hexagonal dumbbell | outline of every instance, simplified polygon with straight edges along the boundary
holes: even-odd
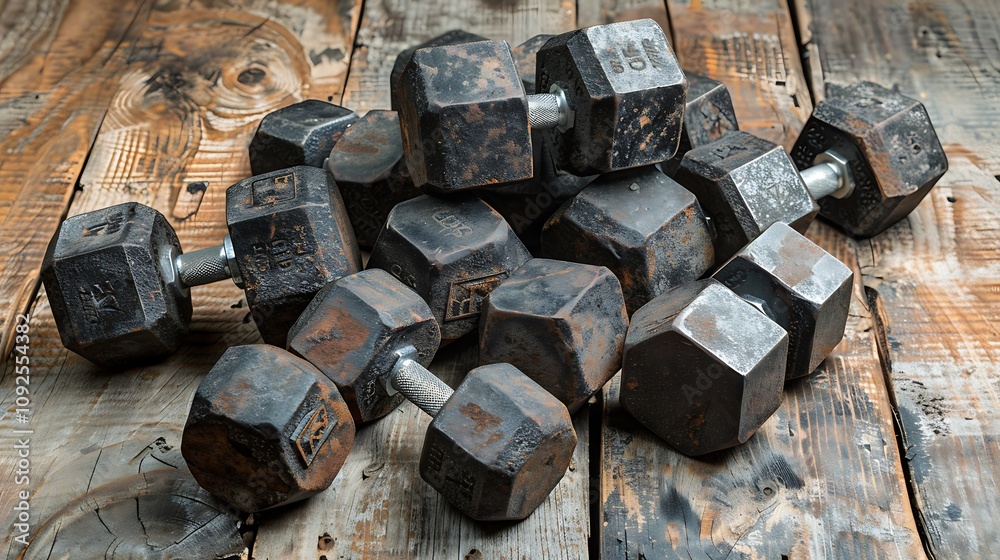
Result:
[[[367,268],[380,268],[389,272],[419,294],[429,305],[440,326],[444,340],[453,340],[477,327],[482,303],[488,294],[531,256],[501,216],[483,201],[468,195],[439,198],[426,195],[397,204],[390,213],[385,226],[374,245]]]
[[[483,41],[487,38],[458,29],[445,32],[424,42],[401,51],[395,60],[390,75],[391,110],[399,112],[398,88],[403,70],[410,60],[414,52],[418,49]]]
[[[844,88],[831,88],[830,95],[816,106],[794,146],[791,155],[812,195],[818,200],[821,214],[855,236],[868,237],[878,234],[910,213],[948,169],[947,158],[925,108],[920,102],[873,83],[863,82]]]
[[[510,364],[496,364],[472,369],[455,392],[423,366],[434,356],[441,336],[427,303],[383,270],[371,269],[338,280],[320,293],[296,326],[289,346],[323,371],[355,401],[355,409],[370,421],[372,414],[384,414],[399,402],[400,393],[434,418],[428,428],[420,461],[421,476],[458,509],[477,520],[521,520],[537,508],[565,474],[577,440],[566,406]]]
[[[248,512],[254,512],[302,500],[327,488],[341,469],[352,446],[355,429],[350,413],[335,386],[310,364],[278,348],[265,345],[247,345],[230,348],[203,379],[196,392],[183,433],[181,451],[196,481],[210,493]]]
[[[685,285],[658,296],[633,315],[625,345],[621,383],[621,405],[641,423],[684,454],[696,456],[731,447],[747,441],[780,405],[788,350],[788,335],[782,328],[716,280],[706,279]]]
[[[704,215],[694,195],[652,166],[603,175],[562,206],[545,224],[541,237],[542,253],[549,258],[605,266],[615,273],[620,281],[630,315],[658,295],[672,288],[695,280],[703,275],[713,263],[714,253],[712,237]]]
[[[340,137],[357,118],[356,114],[345,108],[318,100],[305,100],[267,114],[261,121],[249,146],[249,156],[252,173],[257,175],[301,165],[320,167]]]
[[[760,309],[789,334],[789,353],[787,361],[786,380],[801,377],[813,372],[843,338],[850,305],[853,273],[847,266],[804,236],[783,223],[775,223],[721,267],[713,276],[740,296]]]
[[[398,203],[420,195],[420,191],[414,187],[403,159],[402,142],[397,113],[392,111],[372,110],[356,120],[343,134],[330,152],[326,166],[334,178],[342,196],[359,245],[363,249],[371,249],[391,209]]]
[[[730,93],[723,83],[705,76],[686,72],[688,82],[687,103],[684,116],[679,148],[673,158],[658,165],[665,174],[673,176],[679,166],[684,154],[694,148],[713,142],[729,132],[739,129]]]
[[[186,333],[191,314],[189,287],[229,279],[245,290],[248,305],[264,341],[283,345],[288,329],[317,291],[328,282],[360,269],[360,257],[339,194],[324,170],[308,167],[298,167],[242,180],[227,189],[227,219],[230,233],[221,245],[183,254],[172,227],[158,211],[137,203],[127,203],[68,218],[60,227],[43,260],[42,277],[64,346],[95,363],[107,366],[124,366],[162,357],[176,350]]]
[[[509,363],[531,378],[566,405],[573,413],[606,384],[621,367],[621,355],[629,320],[619,282],[608,268],[546,259],[530,259],[487,297],[480,323],[480,364]]]
[[[526,95],[517,73],[510,46],[504,41],[487,41],[417,50],[404,69],[400,85],[400,116],[408,165],[418,187],[444,192],[529,179],[533,171],[531,130],[544,130],[558,168],[581,176],[660,162],[672,157],[678,145],[687,84],[661,28],[650,19],[596,26],[560,35],[548,40],[537,54],[537,90],[545,93]]]

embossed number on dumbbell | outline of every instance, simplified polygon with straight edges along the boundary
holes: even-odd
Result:
[[[330,422],[330,414],[325,403],[320,403],[314,410],[305,416],[297,427],[292,436],[296,448],[305,466],[308,467],[314,459],[318,450],[330,435],[333,426]]]
[[[285,201],[294,199],[296,195],[296,182],[294,174],[290,173],[255,181],[252,185],[252,206],[257,207],[271,205],[281,201]]]
[[[124,220],[124,214],[120,213],[114,213],[105,220],[99,223],[87,227],[83,229],[82,234],[83,237],[95,236],[101,234],[110,234],[118,232],[122,227]]]
[[[435,213],[431,216],[441,227],[441,233],[447,236],[459,238],[473,233],[473,229],[464,222],[456,215],[448,211],[440,211]]]
[[[504,271],[499,273],[489,275],[478,278],[452,283],[449,290],[448,305],[444,319],[445,322],[456,320],[480,314],[483,300],[505,279],[509,276],[509,272]]]
[[[313,253],[308,246],[279,239],[272,239],[270,244],[258,243],[253,246],[254,253],[252,259],[256,267],[262,272],[275,269],[284,271],[292,269],[296,262],[296,257]]]
[[[389,272],[400,281],[412,288],[416,288],[417,286],[416,278],[411,274],[407,273],[398,263],[392,263],[389,268]]]
[[[101,320],[100,313],[107,311],[120,311],[119,304],[112,285],[109,281],[105,281],[99,284],[95,284],[91,287],[86,287],[82,286],[78,288],[79,297],[84,308],[84,313],[88,321],[93,324],[99,323]]]

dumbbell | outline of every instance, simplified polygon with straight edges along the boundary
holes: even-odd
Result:
[[[510,364],[493,364],[472,369],[455,392],[425,368],[440,343],[440,332],[431,310],[422,299],[384,270],[372,269],[338,279],[319,293],[294,327],[289,347],[322,370],[354,403],[355,411],[389,411],[403,396],[434,418],[427,429],[420,460],[420,475],[458,509],[476,520],[513,520],[525,518],[540,505],[566,472],[577,440],[566,406]]]
[[[634,313],[624,346],[620,401],[623,407],[644,426],[686,455],[697,456],[735,446],[748,440],[780,405],[788,352],[788,334],[765,314],[714,279],[705,279],[683,285],[659,295]]]
[[[909,213],[947,170],[947,160],[923,104],[874,84],[862,83],[836,91],[816,108],[789,156],[777,145],[744,132],[730,132],[718,140],[687,152],[674,177],[697,196],[706,211],[716,219],[716,227],[727,241],[721,251],[726,259],[766,228],[769,220],[759,220],[795,207],[803,210],[808,204],[817,209],[797,220],[781,219],[805,228],[818,211],[854,236],[874,236]]]
[[[656,165],[669,176],[673,176],[679,166],[684,154],[692,149],[712,142],[720,138],[728,132],[739,129],[730,93],[722,82],[697,74],[685,72],[688,82],[687,100],[679,147],[676,154],[669,160]]]
[[[399,110],[407,161],[416,185],[426,191],[445,192],[530,179],[533,171],[531,130],[544,130],[558,168],[580,176],[660,162],[672,157],[677,150],[687,84],[662,29],[649,19],[595,26],[551,37],[537,53],[536,94],[526,95],[517,73],[510,47],[505,41],[485,41],[417,50],[402,71]]]
[[[263,344],[230,347],[201,382],[195,394],[182,436],[181,452],[195,480],[207,491],[247,512],[255,512],[299,501],[326,489],[341,469],[352,446],[355,427],[347,406],[334,385],[313,366],[281,349]]]
[[[652,166],[602,175],[558,209],[545,224],[541,234],[541,253],[548,258],[604,266],[611,270],[619,279],[630,315],[662,292],[700,278],[713,265],[715,252],[712,235],[705,216],[694,195]]]
[[[394,62],[390,75],[391,110],[399,112],[398,88],[403,70],[411,58],[414,52],[419,49],[440,46],[461,44],[486,40],[487,38],[458,29],[448,31],[417,45],[408,48],[400,52]]]
[[[357,115],[346,108],[319,100],[305,100],[267,114],[261,121],[249,145],[249,156],[252,173],[256,175],[302,165],[321,167],[333,147],[343,134],[357,119]]]
[[[460,194],[444,198],[425,195],[399,203],[392,209],[371,253],[367,268],[379,268],[387,271],[419,294],[430,306],[440,326],[443,340],[454,340],[477,327],[483,299],[531,256],[503,218],[485,202],[468,194]]]
[[[221,245],[183,254],[174,230],[160,212],[135,202],[122,204],[71,217],[60,226],[43,259],[41,275],[64,347],[101,366],[125,366],[160,358],[176,350],[186,333],[191,316],[190,287],[230,278],[245,291],[249,308],[264,341],[283,345],[290,326],[318,290],[328,282],[360,269],[360,256],[339,195],[326,171],[309,167],[298,167],[249,178],[228,187],[226,194],[228,234]]]
[[[372,110],[356,120],[342,135],[329,153],[325,166],[334,178],[343,199],[359,246],[363,249],[371,249],[391,209],[398,203],[421,195],[420,191],[414,187],[403,159],[402,144],[398,115],[395,111]]]
[[[843,263],[788,225],[779,222],[772,225],[716,271],[713,276],[741,297],[757,307],[788,333],[790,341],[785,379],[802,377],[814,371],[843,338],[849,311],[854,273]]]
[[[830,86],[827,98],[816,106],[791,151],[791,155],[813,197],[818,201],[821,214],[853,235],[866,238],[878,234],[910,213],[948,169],[947,158],[924,106],[918,101],[870,82],[862,82],[843,88]]]
[[[621,355],[628,324],[624,299],[618,279],[605,267],[536,258],[528,261],[492,292],[485,301],[480,322],[479,364],[510,363],[561,401],[572,414],[606,384],[621,367]]]

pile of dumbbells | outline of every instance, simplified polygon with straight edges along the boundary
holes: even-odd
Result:
[[[456,30],[400,54],[392,73],[393,108],[360,115],[329,103],[305,100],[264,117],[249,147],[253,175],[226,190],[228,234],[219,246],[183,253],[172,227],[158,211],[132,202],[66,219],[46,254],[42,276],[65,347],[102,366],[123,367],[162,358],[183,344],[192,310],[190,287],[231,278],[242,290],[264,343],[227,350],[196,391],[182,439],[183,456],[202,487],[249,513],[290,503],[327,489],[346,459],[357,423],[375,422],[407,399],[432,416],[419,462],[422,477],[461,511],[478,520],[521,520],[537,508],[564,475],[577,442],[570,416],[621,370],[621,405],[643,425],[681,452],[695,457],[744,443],[779,406],[785,381],[812,373],[843,338],[853,286],[853,271],[801,234],[818,214],[854,236],[873,236],[907,215],[946,171],[946,158],[922,104],[870,82],[834,90],[815,110],[789,155],[779,146],[739,130],[732,103],[722,83],[682,72],[663,32],[653,20],[638,20],[537,37],[516,48]],[[426,369],[442,343],[478,335],[480,363],[454,391]],[[371,252],[363,271],[362,250]]]

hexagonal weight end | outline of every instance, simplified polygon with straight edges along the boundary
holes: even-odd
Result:
[[[395,61],[390,74],[391,109],[399,112],[398,86],[403,70],[412,57],[413,53],[418,49],[483,41],[488,39],[481,36],[461,30],[450,30],[415,46],[406,49],[400,52]]]
[[[47,250],[42,264],[41,275],[62,341],[66,348],[101,366],[108,367],[125,367],[153,361],[174,352],[187,334],[192,308],[189,292],[171,279],[174,269],[172,262],[181,251],[177,236],[163,215],[154,209],[137,203],[125,203],[68,218],[60,227]]]
[[[571,413],[576,411],[620,369],[622,352],[628,321],[619,281],[608,268],[546,259],[531,259],[517,270],[487,298],[480,324],[480,364],[509,363],[531,378],[565,404]]]
[[[517,70],[525,90],[529,94],[537,93],[535,77],[536,71],[536,56],[538,52],[545,43],[555,35],[549,34],[542,34],[533,37],[512,49],[512,53]]]
[[[472,370],[428,427],[420,461],[421,476],[453,505],[473,519],[485,521],[518,520],[529,516],[545,499],[562,478],[571,460],[577,441],[570,416],[564,405],[510,364],[493,364]]]
[[[391,209],[398,203],[421,194],[413,184],[403,158],[402,140],[397,113],[392,111],[372,110],[356,121],[344,134],[331,151],[327,163],[327,168],[335,180],[345,204],[359,246],[364,249],[371,249]]]
[[[717,261],[725,261],[774,223],[782,221],[803,232],[815,217],[818,209],[795,166],[781,146],[741,131],[735,131],[724,135],[721,139],[691,150],[685,155],[675,175],[677,181],[693,192],[713,222],[718,235],[715,244]]]
[[[555,84],[567,93],[574,113],[574,126],[565,130],[551,129],[544,133],[560,168],[578,175],[589,175],[662,162],[672,157],[678,149],[686,96],[687,84],[663,30],[653,20],[643,19],[591,27],[559,35],[549,40],[537,53],[537,90],[547,93]]]
[[[373,421],[392,411],[403,399],[401,393],[391,397],[385,393],[381,379],[388,375],[397,358],[395,352],[410,345],[417,350],[416,360],[424,366],[429,365],[440,344],[440,329],[426,303],[387,272],[379,269],[371,269],[341,278],[320,291],[302,314],[289,333],[289,349],[315,366],[337,385],[357,422]]]
[[[399,88],[400,94],[399,109],[407,164],[415,185],[428,192],[442,193],[527,179],[532,176],[532,146],[528,120],[528,107],[523,87],[517,75],[509,45],[503,41],[483,41],[417,50],[405,67]]]
[[[924,106],[918,101],[873,83],[863,82],[844,88],[831,87],[828,97],[817,105],[792,150],[792,156],[799,169],[811,167],[822,152],[832,149],[848,159],[855,188],[851,194],[841,199],[825,197],[819,201],[822,215],[856,236],[869,237],[878,234],[910,213],[948,169],[947,158]]]
[[[360,270],[360,253],[342,199],[331,176],[325,169],[301,166],[249,178],[235,184],[227,190],[227,222],[249,308],[263,339],[280,347],[286,344],[288,330],[318,291],[333,280]]]
[[[492,290],[532,256],[499,214],[478,198],[466,195],[443,198],[423,196],[400,203],[392,211],[372,251],[367,267],[387,271],[415,291],[427,302],[440,326],[443,340],[453,340],[477,327],[483,301]]]
[[[337,141],[357,117],[351,110],[319,100],[305,100],[270,113],[262,119],[249,146],[249,155],[253,176],[301,165],[320,167]]]
[[[601,176],[560,208],[544,226],[541,239],[542,251],[547,257],[608,267],[620,280],[630,314],[658,295],[672,288],[699,278],[713,264],[714,248],[704,215],[694,195],[651,166]]]
[[[641,423],[684,454],[694,456],[732,447],[746,441],[780,405],[788,346],[788,337],[785,331],[759,311],[713,278],[692,283],[663,294],[636,312],[630,325],[624,352],[621,386],[621,404]]]
[[[743,298],[758,306],[789,334],[789,353],[786,372],[786,380],[811,374],[842,339],[850,306],[853,272],[844,264],[817,245],[785,224],[776,223],[721,267],[713,276]]]
[[[196,393],[183,434],[181,448],[183,456],[197,482],[210,493],[248,512],[254,512],[302,500],[327,488],[341,468],[352,445],[355,430],[348,408],[332,383],[311,365],[281,349],[265,345],[249,345],[230,348],[202,381]]]
[[[719,139],[727,133],[739,129],[730,93],[722,82],[698,74],[686,73],[688,84],[687,101],[684,116],[679,149],[673,158],[661,164],[663,171],[669,176],[673,176],[679,166],[684,154],[693,148],[705,145]]]

